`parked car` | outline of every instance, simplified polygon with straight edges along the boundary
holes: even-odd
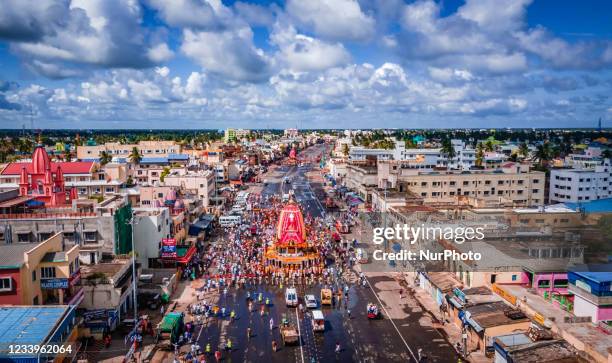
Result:
[[[318,302],[314,295],[310,294],[309,294],[305,296],[305,304],[307,308],[317,308],[318,306]]]

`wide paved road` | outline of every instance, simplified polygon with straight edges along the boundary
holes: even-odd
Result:
[[[225,345],[231,338],[233,347],[232,351],[224,353],[224,362],[294,362],[303,363],[336,361],[341,362],[416,362],[419,348],[428,357],[427,362],[457,362],[453,347],[433,328],[421,326],[420,322],[427,318],[416,304],[405,303],[399,304],[394,300],[399,293],[399,286],[393,278],[384,274],[368,277],[369,284],[365,287],[357,285],[357,275],[351,271],[348,281],[350,285],[348,309],[352,312],[350,320],[344,303],[331,307],[321,307],[327,323],[325,332],[313,333],[309,313],[299,314],[295,308],[288,308],[284,302],[284,291],[286,287],[262,284],[255,284],[238,290],[232,289],[225,295],[219,296],[219,305],[228,311],[235,310],[238,318],[232,323],[229,318],[210,318],[198,334],[202,350],[209,342],[214,350]],[[293,188],[296,198],[306,211],[314,216],[325,215],[324,208],[316,198],[305,176],[312,165],[301,166],[283,166],[267,174],[268,184],[262,191],[263,195],[279,195]],[[295,324],[299,321],[301,345],[283,347],[278,326],[284,316]],[[254,312],[248,312],[247,291],[253,296],[261,292],[264,300],[269,297],[274,305],[267,307],[264,317],[259,314],[261,304],[256,302]],[[369,320],[366,315],[366,305],[371,302],[384,305],[383,318],[378,320]],[[300,299],[307,293],[315,295],[320,302],[320,284],[312,286],[297,286]],[[317,145],[305,151],[313,156],[324,150],[324,145]],[[281,350],[273,352],[270,345],[275,339]],[[334,352],[336,342],[340,342],[342,350],[338,355]],[[252,329],[253,335],[249,341],[246,336],[248,326]],[[283,177],[288,177],[292,180],[291,184],[282,184]],[[274,321],[275,328],[271,331],[268,325],[271,317]],[[336,290],[341,286],[341,282],[335,281]]]
[[[316,197],[313,189],[307,179],[305,174],[312,169],[313,165],[309,164],[304,164],[304,166],[281,166],[268,173],[265,178],[269,184],[263,188],[262,195],[266,196],[275,195],[280,196],[287,193],[291,190],[293,190],[297,202],[304,208],[305,212],[310,214],[314,217],[324,216],[325,212],[324,207]],[[315,158],[325,150],[326,145],[322,144],[318,144],[303,151],[299,156],[306,158]],[[283,182],[285,177],[291,180],[289,184]]]
[[[224,347],[228,339],[232,340],[233,349],[231,353],[224,353],[225,362],[327,362],[331,361],[354,362],[414,362],[419,348],[428,356],[428,362],[456,362],[455,354],[449,344],[433,329],[420,327],[419,321],[424,315],[417,310],[407,308],[402,319],[390,319],[384,310],[382,320],[369,320],[366,315],[366,305],[370,302],[379,303],[374,293],[385,292],[376,286],[394,282],[390,277],[381,276],[370,280],[371,287],[354,286],[350,288],[348,308],[351,312],[350,320],[343,303],[321,308],[326,320],[326,328],[324,333],[313,333],[309,314],[299,314],[296,309],[287,307],[284,302],[284,290],[277,286],[256,285],[237,290],[231,290],[219,299],[219,306],[224,306],[228,311],[235,310],[238,318],[232,323],[229,318],[209,318],[207,325],[202,328],[199,341],[203,349],[209,342],[213,348]],[[283,346],[278,326],[284,316],[295,324],[299,317],[302,346]],[[255,303],[254,312],[249,312],[246,301],[247,291],[253,296],[261,291],[265,299],[269,297],[273,305],[266,308],[266,314],[262,317],[259,312],[261,304]],[[309,287],[298,287],[298,292],[302,298],[308,292],[320,298],[320,289],[318,285]],[[272,339],[279,343],[280,350],[274,353],[271,348]],[[334,351],[336,342],[340,342],[342,350],[338,355]],[[268,326],[271,317],[274,321],[275,328],[271,331]],[[246,334],[250,325],[253,335],[249,341]],[[394,308],[384,304],[388,310]]]

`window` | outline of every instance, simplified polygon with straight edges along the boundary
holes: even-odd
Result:
[[[465,186],[469,185],[469,181],[463,181],[463,186]]]
[[[32,270],[32,280],[33,282],[37,280],[37,274],[35,269],[33,272]]]
[[[539,179],[534,179],[533,182],[534,184],[538,184],[539,183]]]
[[[554,287],[563,288],[568,286],[568,280],[566,279],[557,279],[555,280],[554,281]]]
[[[550,287],[550,280],[539,280],[538,283],[538,287],[541,288]]]
[[[486,180],[485,183],[485,185],[490,185],[491,183],[491,181],[490,180]]]
[[[13,289],[12,282],[12,278],[10,277],[0,277],[0,291],[12,291]]]
[[[522,180],[518,180],[517,183],[519,185],[523,185],[524,181]]]
[[[516,281],[517,279],[517,275],[515,274],[513,274],[511,278],[512,281]]]
[[[56,276],[56,274],[55,267],[42,267],[41,270],[41,278],[55,278]]]
[[[84,232],[84,237],[85,241],[92,242],[97,240],[97,232],[95,231],[88,231]]]
[[[504,183],[504,181],[502,180],[498,180],[498,185],[503,185]]]
[[[30,233],[19,233],[18,232],[17,237],[18,242],[30,242]]]

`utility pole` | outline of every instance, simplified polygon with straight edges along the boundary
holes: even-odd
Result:
[[[131,227],[131,239],[132,261],[132,268],[133,300],[133,310],[135,327],[138,322],[138,316],[137,295],[137,289],[136,266],[136,258],[135,260],[136,253],[134,241],[134,235],[135,225],[138,224],[135,219],[135,215],[133,209],[130,208],[131,217],[128,222]]]

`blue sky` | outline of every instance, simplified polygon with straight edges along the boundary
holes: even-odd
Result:
[[[28,127],[31,114],[36,128],[131,128],[316,127],[374,128],[381,127],[593,127],[601,116],[604,126],[612,127],[612,21],[612,2],[600,1],[505,0],[433,1],[373,0],[245,1],[199,0],[6,0],[0,15],[0,128]]]

